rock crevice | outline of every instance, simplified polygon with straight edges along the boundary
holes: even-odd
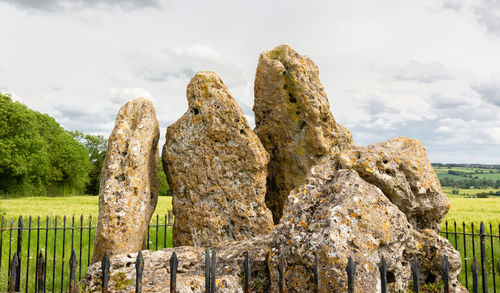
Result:
[[[273,214],[275,224],[281,218],[288,194],[294,188],[302,184],[310,169],[320,158],[331,152],[338,152],[352,144],[352,137],[350,131],[336,122],[330,110],[330,105],[323,87],[319,79],[319,71],[315,64],[306,56],[302,56],[286,45],[282,45],[261,54],[258,63],[255,80],[255,103],[253,108],[255,115],[255,132],[270,155],[268,169],[266,203]]]

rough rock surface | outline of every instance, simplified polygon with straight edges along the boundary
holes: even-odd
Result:
[[[367,147],[356,146],[342,152],[339,156],[340,168],[355,170],[363,179],[380,188],[385,195],[402,211],[406,214],[410,223],[415,227],[421,229],[429,228],[438,230],[440,223],[449,210],[450,203],[446,195],[442,192],[440,183],[429,161],[424,147],[419,141],[403,137],[399,137],[385,142],[371,145]]]
[[[269,156],[256,135],[249,126],[244,114],[219,77],[214,72],[199,72],[192,79],[187,87],[188,110],[184,115],[167,129],[166,140],[162,155],[164,167],[173,196],[173,210],[175,221],[173,230],[174,246],[190,245],[195,246],[211,246],[226,241],[247,239],[257,235],[270,232],[273,227],[272,215],[265,205],[266,179]]]
[[[286,200],[289,193],[292,189],[302,184],[311,167],[324,155],[331,152],[337,152],[352,144],[351,132],[336,122],[329,108],[329,102],[322,84],[319,79],[319,72],[316,66],[308,57],[300,55],[287,45],[280,45],[272,50],[262,53],[258,62],[255,81],[255,96],[254,109],[256,126],[254,130],[270,155],[270,161],[268,167],[266,203],[273,213],[274,222],[278,224]]]
[[[139,98],[126,103],[120,110],[116,118],[115,127],[109,138],[107,152],[102,171],[99,196],[99,218],[94,243],[95,250],[93,255],[92,262],[100,261],[106,252],[112,255],[139,251],[142,247],[144,242],[148,224],[156,206],[158,193],[158,181],[156,172],[158,159],[159,126],[153,105],[149,100]]]
[[[165,249],[154,252],[143,250],[144,266],[142,286],[144,292],[170,292],[170,272],[169,261],[174,250],[178,256],[177,293],[200,293],[205,292],[205,281],[204,277],[205,263],[205,248],[186,246],[173,248]],[[252,292],[269,292],[270,284],[266,274],[268,249],[271,236],[267,235],[248,240],[230,243],[215,248],[217,257],[216,268],[216,292],[232,293],[243,292],[243,265],[245,252],[248,251],[250,257],[253,261]],[[137,253],[130,253],[111,258],[109,292],[135,292],[136,275],[135,264]],[[102,284],[102,272],[100,264],[96,263],[89,268],[81,283],[84,292],[101,292]]]
[[[317,254],[320,292],[347,292],[346,262],[351,255],[356,265],[355,292],[380,292],[379,266],[383,255],[388,267],[388,288],[392,291],[408,289],[411,279],[411,261],[416,255],[421,265],[421,280],[440,281],[440,269],[444,254],[450,259],[450,270],[451,292],[467,292],[456,280],[461,267],[460,256],[448,241],[430,229],[416,231],[400,210],[375,186],[366,182],[354,170],[338,169],[338,160],[333,156],[326,156],[311,172],[304,184],[291,192],[283,218],[270,235],[258,236],[246,241],[227,242],[217,248],[217,292],[242,292],[244,252],[248,250],[254,261],[252,273],[252,292],[278,292],[278,268],[284,259],[284,281],[287,292],[313,292],[313,264]],[[144,292],[168,292],[169,282],[168,260],[175,250],[179,259],[177,292],[204,292],[204,249],[192,247],[179,247],[155,252],[145,252]],[[115,257],[111,261],[111,292],[121,288],[128,292],[133,291],[135,282],[134,254]],[[100,265],[95,263],[89,270],[82,283],[87,291],[100,290]]]
[[[422,280],[439,280],[443,253],[448,256],[451,266],[452,293],[464,290],[456,279],[461,267],[460,255],[447,241],[432,230],[416,231],[396,205],[392,204],[377,187],[366,182],[353,170],[337,170],[337,159],[333,156],[328,156],[319,164],[314,167],[304,184],[291,192],[282,220],[276,228],[273,239],[271,268],[277,267],[283,257],[286,261],[286,287],[291,289],[287,292],[313,292],[313,277],[312,272],[315,253],[318,259],[320,292],[347,292],[347,278],[345,268],[350,255],[356,264],[355,292],[380,292],[380,276],[378,268],[383,255],[387,263],[390,285],[393,289],[400,290],[407,288],[411,278],[410,265],[414,254],[420,260],[422,269],[421,274]],[[277,270],[271,269],[273,292],[277,290]]]

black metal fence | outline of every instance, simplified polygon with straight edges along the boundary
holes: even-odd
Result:
[[[208,248],[205,255],[205,292],[215,293],[216,285],[216,269],[217,265],[216,250],[210,251]],[[243,281],[244,292],[248,293],[252,292],[252,261],[247,250],[245,254],[243,266],[244,270]],[[346,268],[347,280],[347,292],[354,293],[356,278],[356,265],[351,257],[349,257]],[[175,252],[173,252],[169,261],[170,267],[170,277],[169,292],[176,292],[177,282],[177,270],[179,261]],[[110,261],[106,253],[101,262],[101,283],[100,285],[102,292],[108,292]],[[420,269],[420,265],[415,255],[411,265],[412,282],[410,286],[413,293],[420,293],[420,281],[419,277]],[[144,265],[144,260],[140,250],[135,261],[136,277],[135,292],[142,292],[142,280]],[[446,256],[444,255],[441,268],[441,276],[443,281],[442,288],[436,288],[441,292],[449,292],[450,285],[449,278],[449,273],[450,265]],[[285,278],[286,262],[282,258],[278,267],[278,292],[282,293],[287,291],[287,286]],[[380,292],[387,293],[387,265],[383,256],[379,267],[380,279]],[[71,273],[71,278],[69,290],[70,293],[76,292],[75,278],[76,264],[75,260],[76,256],[74,250],[70,259]],[[313,275],[313,292],[320,292],[320,275],[318,272],[318,262],[316,257],[312,271]],[[473,276],[472,280],[474,293],[478,293],[479,284],[478,279],[478,266],[476,261],[474,260],[471,267],[473,272]],[[44,282],[43,275],[40,273],[37,279],[39,286],[38,292],[44,292],[42,288]],[[9,287],[9,292],[15,292],[15,278],[13,275]],[[40,252],[39,272],[43,272],[43,258]],[[17,259],[15,254],[13,261],[13,271],[16,271]],[[488,288],[483,285],[482,293],[488,292]],[[272,278],[269,274],[268,279]]]
[[[32,219],[28,218],[26,224],[21,216],[16,221],[12,220],[7,221],[2,217],[0,227],[0,291],[6,291],[10,289],[27,292],[64,292],[71,288],[71,285],[81,278],[90,264],[95,230],[92,217],[85,219],[81,215],[79,219],[74,217],[70,218],[59,218],[63,222],[58,224],[58,218]],[[494,235],[492,224],[489,225],[489,233],[485,232],[485,227],[482,222],[478,230],[473,223],[469,226],[462,222],[461,228],[455,221],[451,227],[446,221],[444,231],[440,231],[461,254],[462,258],[462,271],[459,278],[463,285],[475,293],[474,289],[492,292],[497,292],[498,279],[500,275],[500,224],[497,231]],[[146,248],[154,250],[172,246],[171,231],[173,224],[173,217],[171,211],[162,217],[157,215],[149,226]],[[212,254],[212,261],[215,267],[215,254]],[[65,259],[71,251],[69,263]],[[313,280],[318,281],[317,270]],[[351,286],[355,278],[351,273]],[[246,261],[245,268],[252,265]],[[354,269],[354,264],[351,260],[351,265]],[[176,279],[174,271],[172,278]],[[207,289],[211,285],[207,283]]]
[[[76,271],[73,272],[76,279],[80,280],[90,264],[93,251],[93,243],[96,226],[96,220],[90,216],[85,219],[82,215],[78,218],[72,217],[45,217],[45,219],[38,217],[34,219],[30,216],[26,221],[21,215],[17,220],[1,218],[0,227],[0,292],[8,291],[10,284],[15,284],[15,292],[38,292],[38,284],[36,280],[39,274],[40,254],[44,263],[43,278],[44,292],[66,292],[70,286],[71,265],[68,266],[66,258],[73,255],[67,255],[75,250]],[[171,210],[165,215],[161,217],[157,215],[152,220],[148,228],[146,248],[156,250],[172,246],[171,231],[173,224],[173,216]],[[16,267],[14,283],[10,282],[13,272],[12,267]]]
[[[480,263],[481,284],[479,286],[480,289],[488,288],[493,289],[493,292],[497,293],[497,284],[500,284],[499,277],[500,279],[500,224],[498,225],[497,234],[493,234],[493,225],[489,224],[489,233],[486,232],[485,225],[481,222],[478,230],[477,226],[470,222],[470,227],[463,222],[457,230],[457,223],[454,221],[452,227],[446,220],[444,231],[441,231],[441,235],[447,238],[454,247],[460,252],[462,260],[462,270],[459,276],[461,283],[469,290],[475,290],[471,278],[474,278],[474,271],[471,266],[476,263],[479,257]]]

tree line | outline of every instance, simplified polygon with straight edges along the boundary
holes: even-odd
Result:
[[[20,102],[14,102],[10,95],[0,93],[0,196],[61,196],[79,194],[85,194],[94,195],[98,194],[102,165],[106,155],[107,139],[101,135],[92,135],[77,131],[68,131],[59,125],[56,120],[48,115],[30,109]],[[160,195],[169,195],[170,193],[160,159],[158,165],[158,173],[160,185]]]

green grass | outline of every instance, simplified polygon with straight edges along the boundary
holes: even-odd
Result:
[[[83,215],[87,217],[91,214],[94,219],[97,219],[98,213],[98,196],[69,196],[67,197],[29,197],[5,199],[0,199],[0,210],[4,210],[6,218],[17,218],[21,215],[26,218],[30,216],[34,217],[59,216],[71,216],[75,215],[78,216]],[[162,196],[158,198],[158,203],[154,214],[167,215],[168,210],[172,210],[171,197]]]
[[[460,223],[464,222],[469,223],[473,222],[478,224],[482,221],[487,224],[491,223],[492,225],[497,227],[500,223],[500,197],[480,198],[461,198],[456,197],[452,198],[449,198],[451,203],[451,208],[444,220],[446,221],[451,222],[456,221]],[[442,228],[444,224],[443,220]]]

